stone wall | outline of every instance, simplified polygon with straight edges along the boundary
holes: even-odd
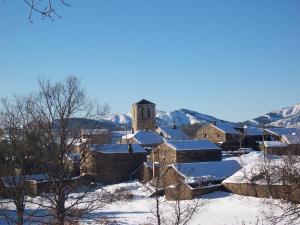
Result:
[[[296,145],[289,145],[286,147],[265,147],[262,145],[259,146],[259,147],[261,151],[265,151],[265,153],[270,154],[278,155],[279,156],[292,154],[293,155],[300,155],[300,145],[296,144],[298,145],[294,144]]]
[[[147,157],[147,153],[120,153],[106,154],[99,152],[94,152],[88,156],[86,160],[82,163],[81,170],[81,174],[91,174],[95,179],[103,184],[112,184],[130,180],[130,175],[137,169],[142,165],[142,163],[146,161]]]
[[[204,125],[204,127],[199,129],[196,134],[196,138],[201,139],[206,139],[210,141],[215,143],[224,142],[226,141],[226,137],[225,133],[221,131],[214,126],[210,124],[206,124],[208,125]]]
[[[156,121],[155,116],[156,112],[155,105],[153,104],[134,104],[133,103],[131,112],[132,114],[132,127],[134,132],[138,130],[143,130],[147,129],[155,131],[156,127]]]
[[[233,193],[246,196],[250,196],[262,198],[269,198],[271,195],[273,198],[280,199],[284,199],[299,202],[300,200],[300,188],[298,184],[298,186],[276,185],[262,185],[246,183],[223,183],[226,189]]]

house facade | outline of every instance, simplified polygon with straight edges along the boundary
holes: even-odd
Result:
[[[130,180],[132,174],[141,167],[143,163],[147,160],[147,153],[141,145],[135,144],[106,144],[102,145],[91,145],[83,158],[80,170],[80,174],[83,175],[89,174],[93,177],[95,181],[100,182],[103,184],[112,184]]]
[[[222,149],[223,150],[238,150],[241,146],[241,142],[243,138],[243,134],[236,129],[235,129],[233,125],[229,123],[214,123],[210,124],[203,124],[202,128],[199,129],[196,134],[196,138],[201,139],[206,139],[219,145]]]

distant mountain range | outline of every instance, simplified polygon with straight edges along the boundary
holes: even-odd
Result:
[[[156,113],[156,120],[159,125],[171,125],[175,124],[180,127],[182,126],[199,123],[204,122],[208,122],[210,123],[214,121],[219,122],[229,122],[217,118],[215,117],[204,114],[194,111],[186,109],[179,109],[181,110],[177,110],[169,112],[168,112],[157,110]],[[113,114],[103,118],[107,121],[117,124],[129,126],[131,125],[131,116],[128,112],[128,114]]]
[[[268,113],[264,115],[251,120],[246,121],[244,122],[251,125],[260,126],[268,126],[289,127],[300,127],[300,104],[299,104],[292,106],[280,109],[280,110],[273,111]]]
[[[268,126],[291,127],[300,127],[300,104],[298,104],[293,106],[270,112],[254,119],[245,121],[239,124],[244,124],[256,126]],[[179,127],[203,122],[230,122],[215,117],[197,112],[192,110],[184,109],[177,110],[168,112],[162,111],[157,110],[156,115],[156,120],[159,125],[171,125],[175,124]],[[113,114],[105,117],[103,123],[107,122],[111,126],[124,126],[131,127],[131,117],[130,113],[127,114]]]

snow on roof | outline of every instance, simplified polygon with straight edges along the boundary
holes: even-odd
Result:
[[[277,136],[290,135],[294,133],[299,133],[300,131],[300,129],[294,128],[269,128],[265,129],[266,131],[271,133],[277,135]]]
[[[174,150],[178,151],[193,150],[221,150],[221,148],[213,143],[207,140],[169,140],[165,142],[165,143]]]
[[[263,130],[262,128],[252,127],[245,127],[244,130],[246,136],[262,136]]]
[[[263,184],[267,184],[267,180],[264,176],[266,170],[269,171],[270,178],[270,183],[276,184],[280,184],[281,183],[280,179],[275,175],[278,174],[274,170],[281,168],[283,164],[283,162],[282,158],[278,158],[280,159],[274,159],[265,161],[256,162],[252,162],[247,165],[238,171],[234,174],[223,181],[223,183],[248,183]]]
[[[167,126],[162,126],[158,127],[158,133],[162,132],[164,137],[167,139],[169,139],[184,140],[188,139],[187,135],[180,129],[176,128],[174,128]]]
[[[266,147],[287,147],[288,145],[286,143],[278,141],[266,141],[262,142],[259,143],[261,143]]]
[[[241,134],[240,132],[233,128],[235,127],[232,124],[228,123],[215,123],[217,124],[213,126],[217,127],[220,130],[226,133],[235,134]]]
[[[300,131],[298,130],[299,131],[289,134],[282,135],[282,137],[286,142],[288,144],[300,144]]]
[[[239,163],[235,160],[228,160],[224,161],[218,161],[206,162],[186,163],[182,163],[174,164],[171,166],[179,172],[179,173],[185,177],[187,182],[189,183],[202,182],[216,180],[222,180],[232,175],[242,168],[241,167]]]
[[[139,130],[135,132],[136,133],[126,135],[121,138],[126,139],[128,139],[133,138],[138,144],[145,145],[154,145],[163,143],[163,137],[159,135],[155,132],[150,130],[147,131],[143,130]]]
[[[89,147],[92,151],[94,151],[108,154],[115,153],[129,153],[129,144],[104,144],[100,145],[98,144],[94,144]],[[141,146],[138,144],[131,144],[133,152],[134,153],[146,153],[145,149]]]

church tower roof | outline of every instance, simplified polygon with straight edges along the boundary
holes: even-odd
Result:
[[[155,104],[145,99],[142,99],[142,100],[134,104],[150,104],[155,105]]]

